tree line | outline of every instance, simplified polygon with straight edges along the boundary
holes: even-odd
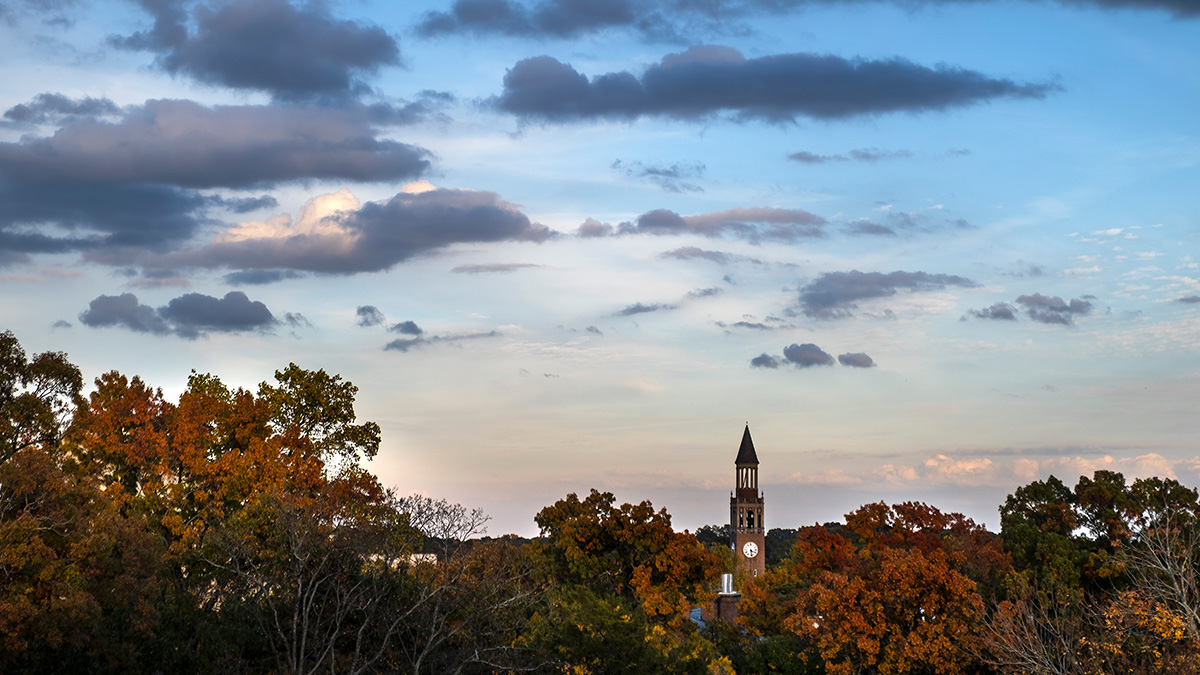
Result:
[[[619,504],[611,493],[571,494],[537,512],[538,538],[483,537],[487,515],[441,499],[394,494],[366,468],[380,446],[380,427],[355,417],[356,387],[339,376],[289,365],[253,391],[229,387],[212,374],[192,373],[185,391],[174,402],[136,376],[105,372],[85,391],[82,373],[62,352],[28,356],[12,332],[0,333],[0,673],[570,673],[887,675],[1193,673],[1200,671],[1200,532],[1196,491],[1166,477],[1128,481],[1119,473],[1101,470],[1070,487],[1053,477],[1018,488],[1001,507],[1000,533],[923,503],[867,504],[835,523],[768,532],[766,575],[737,581],[742,594],[737,621],[705,620],[723,572],[735,571],[726,525],[676,532],[668,512],[649,503]]]

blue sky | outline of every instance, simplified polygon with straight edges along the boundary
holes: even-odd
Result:
[[[533,513],[569,492],[598,488],[668,508],[681,528],[722,522],[742,425],[749,422],[758,448],[771,528],[830,521],[868,501],[922,500],[997,527],[996,508],[1015,487],[1054,474],[1068,482],[1100,468],[1200,482],[1194,402],[1200,394],[1200,243],[1200,6],[1193,0],[1080,0],[1075,2],[742,0],[633,2],[482,0],[330,3],[19,0],[0,3],[0,320],[30,351],[65,350],[90,379],[115,368],[178,395],[192,369],[250,388],[290,362],[338,373],[359,386],[359,416],[381,423],[385,442],[374,468],[389,486],[482,507],[494,517],[491,533],[533,533]]]

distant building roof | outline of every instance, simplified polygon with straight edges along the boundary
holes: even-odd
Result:
[[[737,465],[750,464],[755,465],[759,464],[749,429],[747,423],[735,463]]]

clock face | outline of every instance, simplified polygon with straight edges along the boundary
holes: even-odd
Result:
[[[753,542],[747,542],[743,547],[742,551],[744,555],[748,558],[754,558],[758,553],[758,546]]]

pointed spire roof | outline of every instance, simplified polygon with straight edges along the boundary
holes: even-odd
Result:
[[[755,465],[759,464],[749,429],[747,423],[735,463],[737,465],[750,464]]]

